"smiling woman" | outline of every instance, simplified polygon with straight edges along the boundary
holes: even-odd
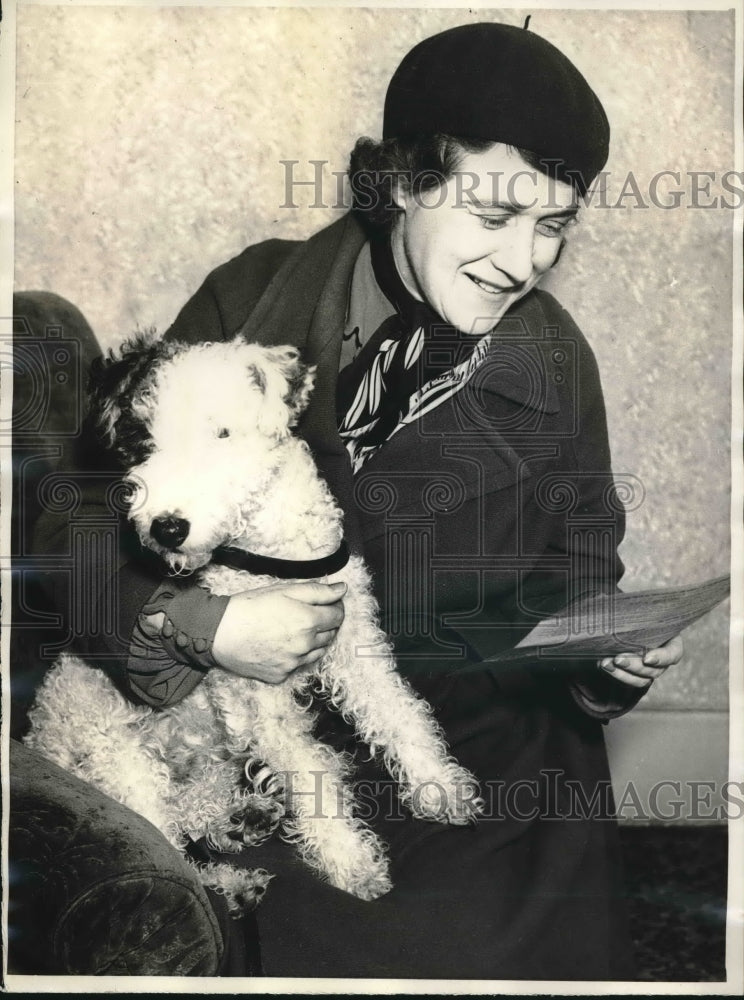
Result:
[[[246,862],[277,874],[258,912],[264,970],[268,975],[381,978],[621,980],[634,977],[602,723],[625,714],[682,654],[678,638],[643,658],[634,649],[610,662],[568,659],[491,669],[488,658],[513,647],[538,621],[588,591],[614,593],[623,574],[624,509],[612,477],[603,392],[593,350],[568,313],[544,288],[607,160],[610,130],[601,101],[569,58],[534,32],[491,21],[456,25],[456,13],[336,12],[359,36],[374,23],[396,60],[418,38],[431,35],[405,55],[388,88],[380,141],[358,140],[350,162],[353,209],[309,238],[257,241],[209,274],[164,336],[193,345],[243,336],[266,345],[292,344],[317,371],[315,390],[298,428],[342,508],[347,539],[370,566],[383,625],[395,645],[399,668],[431,705],[454,755],[476,774],[491,810],[471,829],[440,828],[399,815],[388,776],[338,715],[323,713],[319,733],[353,762],[358,797],[375,832],[390,845],[394,889],[371,903],[352,898],[302,870],[288,845],[276,840],[252,851]],[[343,594],[322,581],[234,595],[217,605],[188,579],[167,580],[141,564],[135,539],[124,533],[120,574],[109,574],[94,599],[118,605],[117,634],[103,636],[103,660],[117,670],[130,697],[165,710],[218,668],[279,684],[325,652],[344,616]],[[633,317],[639,332],[631,339],[618,318],[645,276],[614,218],[574,230],[582,251],[562,259],[593,304],[590,317],[611,315],[597,351],[613,352],[618,370],[651,339],[643,307]],[[241,154],[230,218],[249,209],[256,240],[276,232],[273,203],[257,182],[263,148],[243,122],[251,154]],[[226,405],[207,430],[218,474],[229,480],[234,421],[228,410],[245,405],[226,384],[209,386],[195,367],[192,381]],[[201,141],[206,102],[195,102],[188,169],[199,161],[203,186],[214,185],[229,152]],[[283,164],[307,164],[272,144],[287,90],[265,85],[266,155]],[[189,215],[188,227],[167,235],[175,254],[193,256],[204,271],[208,228]],[[67,552],[69,518],[49,512],[35,542],[45,557]],[[587,27],[574,45],[560,15],[551,24],[593,81]],[[367,92],[362,43],[356,40],[347,80],[350,95]],[[315,142],[324,137],[325,117],[311,123],[304,107],[292,121],[293,143],[311,126]],[[325,54],[321,11],[294,13]],[[167,409],[177,436],[189,426],[188,400],[172,399]],[[184,459],[183,480],[197,498],[208,470]],[[665,399],[667,381],[658,378],[647,394],[628,387],[633,403]],[[268,42],[262,67],[306,48]],[[333,112],[344,135],[360,134],[340,100]],[[615,282],[607,232],[617,241],[615,265],[625,256],[623,281]],[[283,236],[301,236],[308,212],[284,222]],[[604,80],[602,100],[617,113],[617,92]],[[235,97],[221,92],[208,102],[216,115]],[[244,14],[280,25],[286,12]],[[157,485],[171,489],[168,468],[159,469]],[[686,443],[674,472],[687,468]],[[200,161],[193,148],[214,153]],[[600,33],[611,49],[616,35]]]

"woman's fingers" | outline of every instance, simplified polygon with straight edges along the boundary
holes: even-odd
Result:
[[[639,656],[621,654],[614,657],[604,658],[600,663],[600,667],[614,676],[622,672],[632,674],[636,676],[652,680],[660,676],[667,668],[663,666],[654,666],[646,664]]]
[[[603,667],[613,678],[627,685],[640,688],[645,688],[651,685],[656,677],[635,673],[630,670],[621,668],[612,664],[611,667]]]
[[[677,635],[662,646],[656,649],[650,650],[643,656],[643,662],[648,665],[657,665],[665,668],[677,664],[682,658],[684,651],[684,644],[681,636]]]
[[[338,628],[332,628],[324,631],[318,631],[315,636],[313,643],[313,649],[325,649],[335,637],[338,631]]]
[[[656,679],[664,673],[667,668],[679,662],[683,656],[684,648],[683,641],[680,636],[676,636],[661,647],[650,650],[642,656],[630,653],[617,654],[613,657],[605,657],[599,661],[599,667],[622,683],[641,688],[647,687]]]

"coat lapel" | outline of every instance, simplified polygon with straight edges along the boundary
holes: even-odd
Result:
[[[315,449],[339,453],[346,451],[337,433],[335,418],[335,389],[350,282],[356,258],[365,241],[364,231],[352,215],[346,216],[314,236],[294,252],[279,270],[241,330],[244,335],[268,345],[293,344],[301,350],[306,361],[317,366],[315,388],[301,426],[302,434]]]
[[[347,215],[300,246],[285,262],[269,285],[241,331],[246,337],[268,345],[293,344],[301,350],[305,361],[317,366],[315,386],[308,408],[301,420],[299,431],[312,449],[317,465],[346,513],[345,530],[350,545],[358,551],[361,547],[361,534],[355,514],[353,478],[347,452],[337,431],[335,417],[335,391],[349,288],[356,258],[365,241],[364,231],[352,215]]]

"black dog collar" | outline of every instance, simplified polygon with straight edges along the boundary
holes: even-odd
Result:
[[[342,540],[341,544],[335,552],[322,558],[307,560],[291,560],[260,555],[230,546],[221,546],[214,550],[211,561],[216,564],[247,571],[255,575],[269,575],[284,579],[311,579],[334,573],[342,569],[349,561],[350,553],[346,541]]]

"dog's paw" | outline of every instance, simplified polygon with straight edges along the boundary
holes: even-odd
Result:
[[[284,805],[277,799],[245,791],[237,794],[228,810],[210,817],[203,832],[210,847],[224,853],[239,853],[246,847],[256,846],[268,839],[281,824],[285,814]]]
[[[372,865],[368,861],[362,866],[345,874],[344,878],[338,881],[331,879],[333,884],[360,899],[370,901],[381,897],[389,892],[393,886],[386,857],[379,857]]]
[[[225,897],[231,917],[238,919],[257,906],[263,897],[270,881],[273,876],[263,869],[245,869],[221,862],[215,862],[198,866],[199,876],[201,883]]]
[[[364,900],[373,900],[389,892],[392,887],[385,845],[373,831],[360,822],[339,815],[320,819],[293,816],[286,821],[282,834],[283,839],[295,844],[303,860],[325,880],[335,887]]]
[[[464,825],[475,822],[484,810],[484,801],[479,795],[479,787],[476,779],[469,771],[452,763],[444,773],[413,785],[404,797],[411,811],[417,818],[458,825]]]
[[[379,898],[391,890],[393,886],[389,869],[389,864],[384,843],[368,828],[358,827],[349,831],[354,839],[346,845],[346,863],[338,867],[335,872],[334,884],[361,899],[368,901]]]
[[[229,854],[237,854],[242,852],[244,846],[241,835],[235,832],[229,824],[225,823],[211,823],[204,836],[207,843],[210,848],[220,853]]]
[[[242,797],[238,806],[230,817],[231,821],[230,835],[241,840],[245,846],[256,846],[269,838],[280,825],[285,815],[285,808],[282,802],[271,796],[262,795],[253,793],[246,793]]]

